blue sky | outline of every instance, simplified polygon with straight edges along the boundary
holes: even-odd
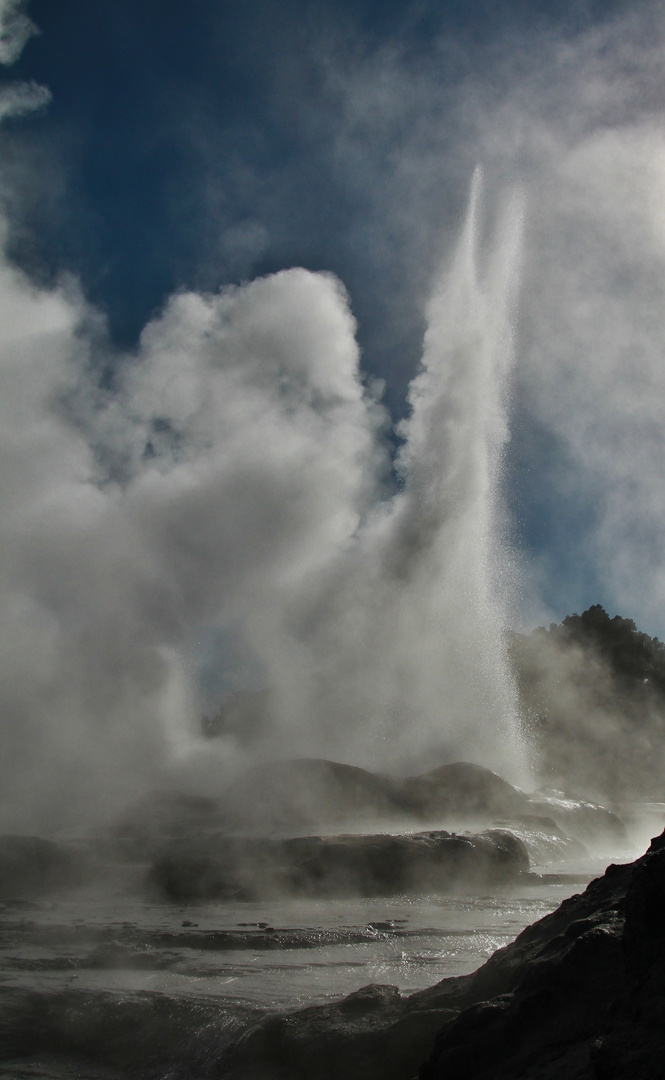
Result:
[[[7,354],[11,371],[5,452],[19,479],[7,497],[9,590],[45,671],[59,649],[77,667],[76,640],[86,653],[73,706],[63,676],[16,698],[21,711],[61,695],[63,712],[88,715],[88,670],[97,670],[107,731],[130,707],[141,714],[147,754],[154,710],[175,717],[188,699],[186,667],[236,667],[250,686],[266,669],[320,673],[299,702],[280,690],[282,718],[327,690],[343,670],[356,711],[418,639],[402,681],[416,683],[429,646],[419,635],[439,589],[449,638],[470,636],[486,601],[477,582],[501,582],[502,620],[525,628],[600,604],[665,637],[663,287],[665,283],[665,136],[661,66],[665,21],[657,3],[319,2],[309,0],[165,3],[1,0],[5,38],[0,140]],[[378,644],[361,653],[372,678],[361,680],[347,646],[374,610]],[[475,329],[499,360],[473,389]],[[477,231],[474,279],[459,239]],[[427,731],[436,694],[432,685],[418,704]],[[469,219],[470,185],[478,165],[483,187]],[[439,275],[455,258],[459,282],[444,289]],[[480,506],[485,470],[492,474],[486,524]],[[33,604],[49,616],[37,635],[30,629]],[[429,544],[440,562],[408,567]],[[390,725],[401,707],[396,694],[382,707]],[[113,673],[122,670],[128,698],[120,702]],[[385,577],[369,588],[379,550]],[[460,626],[466,597],[476,620]],[[461,496],[454,486],[460,474],[472,478]],[[449,708],[480,709],[453,696]],[[446,436],[430,426],[437,408]],[[468,541],[468,567],[457,565]]]
[[[194,3],[184,17],[178,6],[127,2],[93,7],[68,0],[57,5],[32,1],[29,11],[40,31],[5,77],[38,81],[54,94],[48,110],[11,131],[10,155],[32,154],[34,188],[18,197],[17,217],[23,230],[12,249],[22,264],[38,275],[73,270],[85,283],[86,295],[106,311],[113,339],[122,345],[134,342],[146,320],[172,290],[184,285],[207,288],[293,264],[336,271],[351,290],[367,344],[366,365],[381,372],[387,350],[397,370],[393,408],[399,411],[405,383],[420,352],[419,334],[393,325],[383,339],[379,325],[390,313],[400,281],[399,250],[390,265],[391,206],[376,205],[383,169],[395,170],[400,140],[414,113],[428,110],[427,88],[413,85],[423,64],[436,85],[437,103],[430,106],[440,145],[439,176],[423,194],[433,204],[422,209],[433,228],[460,221],[475,147],[464,147],[460,103],[467,83],[475,93],[487,67],[492,81],[507,79],[503,67],[532,66],[524,51],[529,44],[545,48],[550,35],[574,36],[621,5],[610,3],[339,3],[286,2]],[[367,141],[354,162],[333,160],[345,109],[344,75],[379,79],[382,57],[398,56],[392,99],[376,105],[375,125],[362,132]],[[385,248],[369,252],[358,235],[370,213],[386,235]],[[462,161],[445,160],[448,143]],[[402,73],[408,102],[400,103]],[[387,272],[390,276],[385,289],[376,285]]]
[[[177,5],[122,2],[104,6],[64,0],[55,5],[35,0],[28,11],[40,30],[4,78],[35,80],[52,90],[50,106],[31,117],[10,121],[4,136],[9,188],[10,255],[40,281],[71,271],[78,276],[87,298],[105,313],[112,342],[120,348],[134,345],[147,320],[178,287],[211,289],[294,265],[335,272],[349,289],[367,373],[387,379],[386,401],[396,419],[405,414],[405,390],[420,357],[424,299],[436,260],[454,239],[474,162],[484,156],[490,190],[495,182],[491,158],[498,158],[498,180],[530,178],[529,148],[521,145],[512,164],[479,131],[478,112],[509,106],[519,84],[535,83],[540,70],[556,80],[556,50],[580,48],[598,28],[615,26],[618,40],[626,33],[620,18],[642,5],[575,3],[336,3],[193,3],[185,15]],[[590,491],[559,491],[567,450],[542,418],[530,416],[517,392],[506,480],[514,530],[526,559],[544,560],[541,597],[555,618],[599,600],[611,609],[631,603],[614,596],[585,540],[596,516]],[[543,129],[559,105],[543,94]],[[368,101],[352,132],[354,95]],[[648,630],[658,631],[653,614],[644,614]]]

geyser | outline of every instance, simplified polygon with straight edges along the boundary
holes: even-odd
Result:
[[[428,308],[422,367],[409,388],[410,415],[398,429],[403,441],[396,464],[402,486],[389,500],[367,508],[364,518],[325,561],[288,583],[278,600],[259,612],[251,610],[245,626],[251,648],[259,658],[270,693],[263,703],[274,722],[264,739],[263,754],[282,754],[292,746],[300,754],[331,757],[372,767],[422,769],[435,760],[465,759],[483,763],[521,783],[528,772],[520,739],[514,690],[505,662],[502,631],[506,600],[499,493],[502,448],[507,437],[506,383],[512,359],[512,326],[519,266],[522,213],[520,196],[514,192],[503,206],[493,243],[487,252],[480,251],[481,174],[475,171],[465,223],[452,262],[440,272]]]
[[[1,644],[3,727],[1,761],[4,829],[42,828],[101,816],[170,773],[200,784],[245,760],[234,739],[205,740],[197,734],[196,641],[221,633],[263,694],[264,715],[251,750],[252,760],[305,754],[383,768],[417,769],[458,757],[480,762],[519,782],[524,774],[513,693],[503,656],[498,481],[506,432],[505,383],[511,360],[511,324],[519,264],[520,200],[507,200],[490,250],[478,250],[480,178],[475,176],[462,238],[448,271],[441,273],[430,301],[422,367],[410,386],[410,415],[400,428],[399,490],[386,499],[385,410],[362,386],[354,323],[343,288],[333,276],[294,269],[213,295],[180,292],[145,329],[135,355],[112,356],[99,321],[71,286],[50,292],[36,288],[4,262],[3,395],[3,607],[12,623]],[[99,387],[99,357],[116,372],[113,389]]]

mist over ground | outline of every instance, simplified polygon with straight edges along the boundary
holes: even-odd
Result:
[[[274,123],[294,125],[299,152],[259,164],[243,141],[227,169],[210,89],[196,86],[196,124],[174,75],[159,126],[188,156],[187,174],[173,173],[171,222],[187,208],[193,257],[175,242],[164,258],[172,279],[157,298],[148,296],[135,340],[114,330],[112,289],[106,298],[92,269],[95,232],[91,195],[77,192],[75,160],[49,142],[49,116],[62,133],[57,90],[30,80],[31,25],[21,5],[4,0],[1,61],[20,65],[2,87],[4,256],[0,271],[2,620],[0,655],[2,828],[50,830],[102,818],[170,776],[185,786],[213,790],[254,760],[311,755],[405,773],[459,758],[484,764],[524,786],[533,778],[520,733],[519,704],[501,631],[601,601],[660,634],[663,605],[662,288],[665,269],[663,93],[658,76],[664,21],[658,5],[618,6],[601,19],[507,21],[474,41],[466,27],[438,24],[426,41],[400,20],[378,35],[345,12],[335,33],[325,13],[301,35],[291,7],[264,79],[276,92]],[[262,729],[250,756],[234,734],[210,742],[200,735],[200,712],[213,713],[225,697],[262,692]],[[326,198],[335,206],[327,232],[319,220]],[[266,51],[260,34],[247,48],[255,59]],[[314,165],[330,184],[302,179]],[[48,36],[38,4],[29,11]]]

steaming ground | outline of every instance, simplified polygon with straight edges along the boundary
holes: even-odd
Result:
[[[620,821],[605,809],[552,797],[535,801],[480,767],[459,764],[404,782],[325,762],[299,761],[238,784],[241,827],[248,828],[245,799],[252,786],[260,796],[254,809],[272,836],[224,835],[223,810],[209,800],[164,798],[160,805],[145,803],[114,830],[84,842],[48,843],[29,836],[0,838],[0,920],[3,936],[0,970],[3,1072],[52,1080],[72,1074],[114,1080],[138,1073],[147,1077],[206,1075],[274,1075],[263,1049],[283,1060],[283,1047],[273,1034],[283,1024],[297,1027],[300,1051],[307,1056],[357,1038],[369,1060],[363,1075],[385,1075],[381,1037],[373,1037],[388,1008],[419,1008],[413,992],[433,993],[436,979],[473,971],[492,953],[586,882],[599,863],[575,836],[581,836],[605,856],[625,854],[626,836]],[[447,1007],[425,1002],[426,1015],[400,1030],[399,1046],[409,1063],[391,1065],[395,1076],[408,1076],[426,1054]],[[275,822],[303,825],[303,814],[336,815],[338,827],[362,818],[363,810],[383,819],[382,835],[275,835]],[[475,834],[452,835],[440,827],[451,817],[497,826]],[[412,831],[421,814],[437,820],[437,831]],[[406,835],[395,829],[395,810],[412,826]],[[244,1055],[240,1072],[233,1067],[237,1053]],[[328,1003],[333,1015],[316,1007]],[[324,788],[324,804],[314,794]]]
[[[74,1075],[97,1080],[124,1080],[128,1076],[236,1075],[228,1058],[233,1043],[255,1034],[258,1023],[278,1024],[285,1011],[331,1003],[371,982],[383,985],[370,991],[369,1012],[373,1014],[372,995],[397,995],[396,983],[407,993],[430,984],[444,973],[461,974],[474,969],[530,921],[543,914],[572,889],[568,885],[510,896],[438,900],[408,898],[340,903],[292,903],[288,905],[201,904],[182,907],[131,900],[115,895],[33,905],[27,919],[19,912],[0,913],[8,942],[0,968],[0,1015],[5,1023],[2,1071],[8,1076],[29,1076],[52,1080]],[[328,1037],[338,1044],[340,1035],[313,1012],[314,1030],[305,1032],[302,1045],[314,1048]],[[370,1019],[361,991],[357,1007],[345,1003],[346,1025],[361,1032]],[[417,1031],[413,1054],[419,1061],[431,1043],[440,1015],[433,1013],[428,1028]],[[249,1066],[258,1077],[272,1074],[251,1051]]]

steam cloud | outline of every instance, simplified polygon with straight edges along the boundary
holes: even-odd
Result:
[[[579,543],[582,563],[628,613],[653,625],[664,605],[662,454],[662,284],[665,265],[661,65],[663,14],[649,6],[573,38],[544,33],[530,41],[506,39],[486,78],[470,76],[460,83],[443,138],[440,118],[451,89],[437,84],[440,55],[415,69],[396,51],[378,54],[351,72],[328,56],[329,140],[336,162],[366,186],[381,173],[388,145],[401,147],[377,191],[363,241],[382,249],[381,229],[391,220],[393,253],[403,267],[404,309],[429,293],[439,225],[453,250],[451,225],[429,209],[441,196],[444,162],[450,189],[458,191],[476,159],[485,161],[495,235],[487,244],[476,179],[461,240],[429,303],[422,368],[410,385],[397,495],[388,486],[387,418],[378,387],[361,380],[355,324],[343,286],[333,276],[294,269],[216,293],[178,292],[148,325],[134,355],[113,356],[100,321],[70,281],[48,291],[31,283],[5,258],[0,268],[2,609],[0,770],[3,828],[49,826],[112,809],[172,766],[218,781],[244,752],[231,738],[205,747],[196,734],[200,686],[209,697],[226,687],[267,687],[265,723],[255,754],[323,754],[377,767],[427,764],[433,755],[478,760],[519,781],[521,773],[511,686],[498,633],[504,610],[498,484],[508,421],[504,387],[515,345],[520,406],[554,440],[557,454],[532,464],[559,499],[594,509]],[[12,62],[34,28],[15,3],[0,5],[1,60]],[[512,320],[520,255],[520,200],[502,195],[518,177],[530,191],[519,336],[514,342]],[[20,83],[0,106],[5,115],[47,104],[48,90]],[[554,569],[545,557],[525,603],[543,617],[540,587]],[[115,371],[112,387],[100,389],[99,369],[105,362]],[[267,243],[258,191],[254,234]]]
[[[3,339],[3,604],[10,621],[1,664],[6,726],[3,789],[8,813],[52,816],[65,786],[75,804],[126,795],[175,755],[191,768],[198,752],[217,771],[238,752],[228,741],[217,754],[195,734],[196,688],[186,661],[201,634],[224,628],[269,688],[267,726],[258,752],[322,754],[385,766],[407,759],[424,764],[430,752],[477,756],[514,772],[513,704],[498,637],[498,598],[488,563],[497,462],[506,431],[501,387],[510,356],[510,328],[518,247],[519,209],[510,205],[482,283],[477,280],[478,178],[456,261],[431,301],[422,373],[414,380],[399,465],[404,489],[390,499],[378,499],[387,462],[382,438],[386,415],[360,380],[354,322],[343,287],[332,276],[293,269],[214,295],[178,294],[145,329],[137,355],[124,358],[113,392],[96,389],[85,303],[72,290],[38,291],[7,265],[2,269]]]

